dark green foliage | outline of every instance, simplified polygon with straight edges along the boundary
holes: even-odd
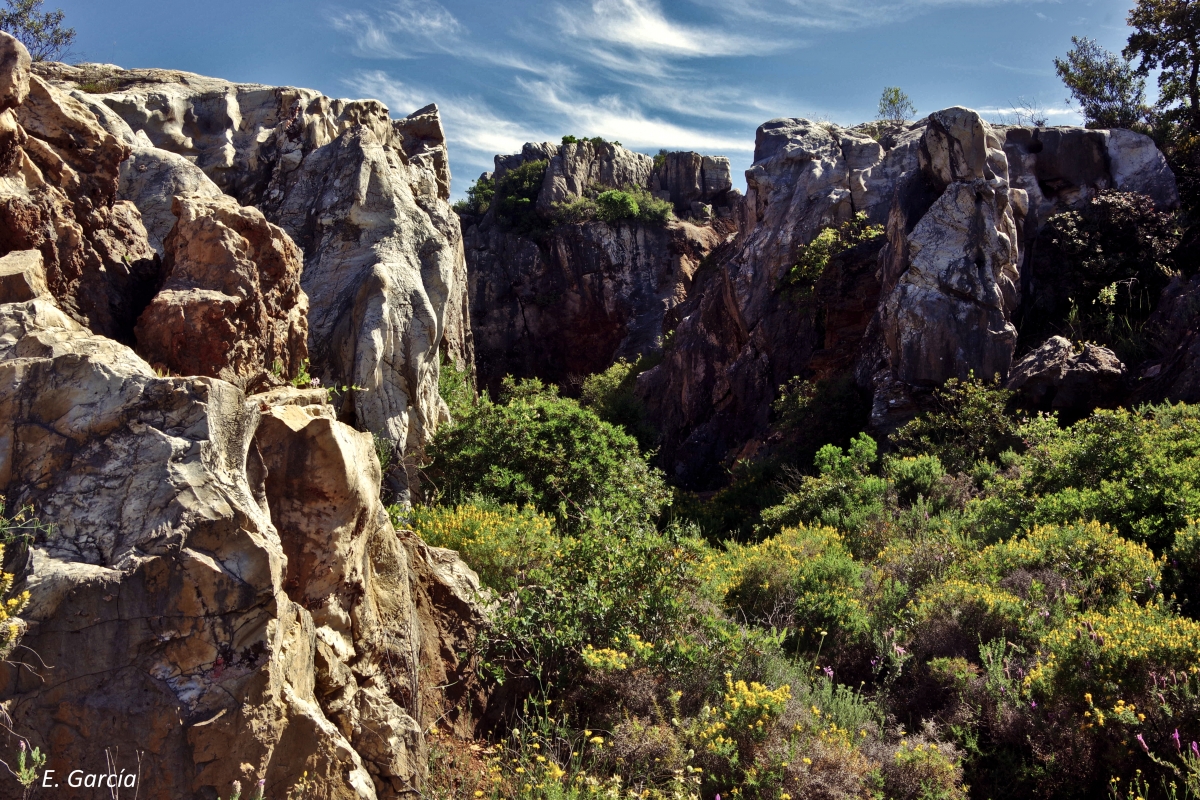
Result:
[[[549,161],[544,160],[527,162],[516,168],[506,172],[495,181],[493,202],[495,203],[497,219],[515,232],[528,234],[540,229],[545,224],[538,214],[536,208],[536,202]]]
[[[985,496],[972,504],[971,513],[983,537],[996,541],[1036,524],[1064,524],[1079,520],[1095,520],[1112,526],[1123,537],[1145,544],[1162,554],[1171,546],[1175,532],[1187,527],[1189,519],[1200,517],[1200,409],[1183,405],[1146,406],[1138,410],[1101,411],[1062,430],[1052,418],[1039,418],[1024,425],[1017,431],[1028,451],[987,483]]]
[[[609,142],[601,137],[584,138],[580,138],[573,135],[564,135],[562,138],[562,145],[588,143],[592,144],[594,148],[598,149],[608,146],[621,146],[619,141]]]
[[[557,204],[554,215],[554,221],[560,224],[577,223],[598,220],[611,224],[625,220],[664,224],[674,218],[671,202],[656,198],[642,187],[627,186],[621,190],[607,190],[594,197],[584,196],[570,201]]]
[[[1127,16],[1127,24],[1134,30],[1123,53],[1126,58],[1139,60],[1139,74],[1147,74],[1152,70],[1158,70],[1159,97],[1157,106],[1167,116],[1181,121],[1194,135],[1200,132],[1200,86],[1197,79],[1197,71],[1200,67],[1200,48],[1196,45],[1200,35],[1200,17],[1194,4],[1185,0],[1139,0]]]
[[[665,149],[661,149],[653,158],[654,170],[657,171],[662,169],[666,162],[668,153]]]
[[[1049,335],[1059,333],[1078,340],[1092,340],[1113,347],[1124,360],[1135,363],[1147,354],[1148,343],[1140,331],[1174,269],[1173,252],[1179,243],[1178,223],[1174,215],[1156,211],[1151,200],[1143,195],[1104,190],[1084,210],[1064,212],[1051,217],[1038,239],[1033,272],[1034,292],[1021,327],[1022,341],[1032,347]]]
[[[0,29],[18,39],[27,49],[34,62],[60,59],[75,41],[75,29],[63,27],[64,11],[41,12],[44,0],[6,0],[7,10],[0,11]]]
[[[487,212],[494,196],[496,187],[491,177],[486,174],[477,179],[468,189],[466,199],[454,203],[454,209],[461,214],[470,214],[481,215]]]
[[[620,359],[605,371],[588,377],[583,384],[580,402],[584,407],[592,410],[603,420],[620,427],[635,437],[643,451],[651,449],[657,440],[657,431],[647,422],[644,404],[635,392],[637,376],[648,367],[645,357],[633,363]]]
[[[646,464],[633,437],[599,418],[596,414],[535,380],[516,383],[506,378],[503,399],[496,403],[485,396],[461,415],[454,425],[441,427],[427,450],[430,461],[426,471],[443,502],[458,503],[477,495],[518,506],[530,505],[553,517],[564,530],[576,530],[597,513],[632,523],[654,519],[669,497],[661,475]]]
[[[476,401],[476,393],[471,381],[471,376],[467,367],[459,368],[451,358],[445,358],[440,366],[438,386],[440,397],[446,404],[453,419],[469,412]]]
[[[832,258],[850,248],[884,235],[884,225],[867,225],[867,214],[859,211],[855,216],[838,227],[826,227],[809,243],[801,247],[796,264],[791,267],[783,280],[786,284],[799,290],[803,297],[812,293],[816,283],[824,273]]]
[[[1072,36],[1072,48],[1064,59],[1054,59],[1056,71],[1084,113],[1087,128],[1135,128],[1144,125],[1149,109],[1145,104],[1145,80],[1135,70],[1129,60],[1108,51],[1091,38]]]
[[[932,408],[893,433],[889,440],[901,455],[933,455],[950,473],[970,473],[983,461],[1000,463],[1002,453],[1023,447],[1018,432],[1018,419],[1007,410],[1012,393],[1000,387],[999,382],[986,383],[972,376],[965,380],[951,379],[933,393]]]

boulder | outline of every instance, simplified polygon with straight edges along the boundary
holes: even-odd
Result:
[[[244,207],[228,196],[185,195],[174,198],[173,213],[179,220],[166,240],[165,283],[140,317],[135,330],[139,353],[157,369],[185,375],[219,377],[241,386],[262,371],[277,371],[287,378],[298,374],[307,359],[308,299],[300,286],[303,254],[282,229],[268,222],[258,208]]]
[[[134,146],[130,155],[121,165],[117,198],[134,203],[140,211],[149,242],[161,258],[164,254],[164,243],[176,222],[176,215],[173,209],[174,198],[182,194],[211,198],[223,197],[221,190],[199,168],[182,156],[150,146]]]
[[[1142,401],[1159,402],[1169,399],[1176,402],[1200,403],[1200,275],[1186,280],[1176,275],[1162,292],[1156,309],[1146,324],[1146,329],[1155,339],[1158,353],[1141,372],[1141,381],[1136,389],[1135,398]]]
[[[1058,411],[1070,418],[1081,418],[1097,407],[1114,407],[1125,398],[1126,367],[1110,349],[1086,342],[1080,349],[1064,337],[1054,336],[1015,363],[1005,387],[1017,393],[1021,405],[1032,410]]]
[[[653,159],[643,154],[629,151],[617,144],[610,143],[596,144],[589,140],[561,145],[550,159],[537,200],[537,210],[549,214],[555,204],[583,196],[586,190],[622,189],[628,186],[647,186],[653,167]]]
[[[11,251],[0,259],[0,303],[21,303],[49,293],[46,278],[43,254],[38,250]]]

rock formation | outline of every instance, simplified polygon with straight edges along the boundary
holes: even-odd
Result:
[[[5,554],[30,602],[20,618],[21,639],[0,665],[0,707],[9,723],[0,748],[12,753],[20,736],[50,755],[46,767],[61,782],[72,769],[135,772],[139,797],[227,797],[231,782],[264,779],[267,796],[286,797],[304,773],[311,796],[368,799],[412,795],[426,772],[425,730],[434,723],[468,733],[472,721],[457,703],[475,692],[470,663],[460,661],[481,623],[478,578],[451,552],[431,548],[392,525],[380,499],[381,474],[371,435],[339,419],[408,426],[400,441],[417,442],[445,412],[436,394],[439,350],[467,359],[457,223],[445,201],[448,176],[436,113],[430,110],[393,124],[379,104],[334,102],[300,90],[240,87],[178,73],[132,75],[112,68],[41,65],[34,76],[24,47],[0,33],[0,493],[9,509],[30,505],[47,528]],[[375,365],[375,405],[335,409],[325,389],[242,390],[263,367],[293,374],[305,356],[306,300],[304,281],[322,305],[325,330],[326,375]],[[121,96],[68,93],[72,76],[126,84]],[[160,236],[161,260],[141,222],[140,201]],[[168,191],[174,194],[171,228],[161,213]],[[297,220],[314,204],[322,208],[308,228]],[[302,196],[326,188],[346,198]],[[12,797],[17,783],[4,781],[0,797]],[[355,353],[382,330],[370,353]]]
[[[1158,346],[1158,354],[1142,371],[1140,377],[1145,381],[1137,390],[1138,399],[1155,402],[1166,400],[1191,403],[1200,402],[1200,276],[1193,275],[1188,281],[1176,276],[1164,290],[1158,305],[1146,326],[1154,337]]]
[[[1103,188],[1146,192],[1164,209],[1178,206],[1178,192],[1164,158],[1148,138],[1128,131],[993,128],[968,109],[951,108],[874,140],[865,127],[849,129],[797,119],[773,120],[758,128],[754,163],[747,173],[747,195],[737,208],[737,240],[712,256],[713,271],[674,312],[679,321],[661,364],[638,377],[638,391],[661,434],[659,464],[683,484],[703,488],[720,481],[721,467],[760,450],[778,387],[794,376],[818,380],[851,374],[872,398],[871,424],[882,434],[917,412],[925,394],[949,377],[1009,375],[1016,342],[1013,313],[1030,287],[1021,285],[1027,246],[1050,213],[1080,207]],[[859,212],[886,233],[834,257],[808,294],[791,291],[785,278],[803,248],[824,228],[841,226]]]
[[[497,179],[527,162],[548,161],[535,206],[546,223],[539,232],[514,231],[493,205],[485,215],[464,215],[464,238],[470,277],[471,320],[480,384],[494,390],[505,375],[536,376],[562,385],[606,368],[618,358],[632,360],[660,349],[674,308],[686,298],[701,262],[732,230],[731,223],[712,223],[712,203],[730,217],[728,204],[732,197],[727,159],[669,152],[656,167],[654,159],[614,144],[586,141],[562,145],[527,143],[520,154],[495,157]],[[633,220],[556,223],[553,214],[558,204],[633,185],[672,202],[680,218],[665,224]]]
[[[139,353],[157,369],[179,374],[218,377],[243,386],[261,372],[274,370],[290,377],[298,374],[307,358],[308,299],[300,287],[303,254],[281,229],[265,220],[260,210],[244,207],[228,196],[183,195],[175,197],[174,211],[178,221],[165,242],[165,282],[141,316],[135,330]]]
[[[1067,420],[1084,416],[1096,407],[1114,407],[1125,399],[1126,368],[1110,349],[1086,342],[1078,351],[1071,341],[1061,336],[1053,336],[1013,365],[1006,387],[1016,392],[1021,403],[1027,408],[1046,411],[1057,411]]]
[[[214,186],[243,205],[253,205],[291,237],[304,253],[302,286],[310,301],[308,347],[315,375],[326,385],[359,387],[338,399],[339,417],[400,444],[404,464],[412,469],[426,440],[448,412],[436,392],[442,357],[470,370],[473,363],[461,231],[448,203],[450,174],[437,107],[431,106],[394,121],[380,102],[334,100],[305,89],[238,84],[170,70],[121,70],[112,66],[48,64],[34,68],[47,82],[79,96],[85,86],[90,107],[102,106],[103,121],[135,150],[135,160],[120,174],[120,187],[152,223],[155,244],[164,234],[165,185],[212,195]],[[403,496],[408,490],[409,476],[401,470],[393,487]],[[211,184],[179,159],[200,169]]]

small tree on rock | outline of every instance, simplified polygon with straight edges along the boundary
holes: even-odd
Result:
[[[908,96],[898,87],[886,87],[881,96],[878,107],[878,119],[892,125],[901,125],[907,120],[915,117],[916,109]]]
[[[69,48],[75,39],[75,29],[62,27],[64,12],[60,10],[41,12],[44,0],[6,0],[7,10],[0,10],[0,30],[11,34],[27,48],[33,61],[58,60]]]

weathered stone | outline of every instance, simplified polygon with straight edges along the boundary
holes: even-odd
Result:
[[[1015,391],[1023,405],[1031,409],[1062,412],[1069,417],[1081,417],[1098,407],[1114,407],[1125,398],[1126,368],[1112,351],[1104,347],[1086,342],[1079,350],[1072,342],[1062,336],[1054,336],[1022,358],[1013,367],[1005,388]]]
[[[288,377],[297,375],[307,358],[308,299],[299,286],[303,255],[283,230],[267,221],[258,209],[241,206],[229,196],[184,195],[176,198],[173,210],[179,221],[166,240],[166,282],[139,319],[136,330],[139,353],[154,366],[177,374],[219,377],[244,387],[247,380],[260,372],[276,370]]]
[[[649,187],[652,192],[672,202],[677,213],[684,214],[690,211],[695,203],[722,204],[732,186],[728,158],[707,156],[692,152],[670,152],[663,155],[661,164],[649,179]]]
[[[17,730],[51,754],[47,767],[61,773],[92,765],[107,746],[122,768],[141,771],[141,795],[164,799],[224,792],[234,778],[251,784],[261,775],[269,794],[283,796],[306,771],[310,790],[329,798],[397,797],[416,789],[426,769],[422,726],[444,715],[443,698],[422,680],[418,664],[427,663],[442,675],[460,675],[458,660],[479,620],[477,578],[445,551],[416,550],[394,533],[378,497],[379,469],[370,436],[336,421],[323,392],[285,389],[247,399],[236,387],[214,378],[160,378],[128,348],[90,333],[43,300],[0,306],[0,489],[13,504],[31,503],[52,529],[31,545],[20,585],[31,594],[22,646],[0,668],[0,694]],[[437,610],[429,605],[453,595],[452,605]]]
[[[400,120],[390,120],[387,107],[377,101],[334,100],[307,89],[241,84],[170,70],[124,70],[108,65],[51,65],[34,68],[49,81],[69,91],[85,83],[113,87],[112,92],[92,96],[120,115],[138,140],[192,161],[225,193],[262,210],[269,221],[282,227],[304,252],[303,286],[311,302],[309,347],[314,373],[324,384],[365,388],[342,396],[339,415],[396,442],[407,466],[418,462],[421,449],[447,411],[436,390],[443,357],[470,371],[474,368],[459,220],[448,204],[450,175],[443,132],[436,106],[427,106]],[[161,232],[165,194],[126,186]],[[400,475],[394,488],[405,497],[410,476]],[[174,180],[192,179],[173,170]]]
[[[583,196],[586,190],[621,189],[628,186],[646,186],[653,168],[653,161],[649,156],[629,151],[618,145],[606,143],[598,145],[588,141],[561,145],[550,159],[537,202],[537,208],[544,213],[551,213],[555,204]]]
[[[1142,380],[1136,389],[1136,400],[1158,402],[1168,399],[1177,402],[1200,403],[1200,275],[1187,280],[1177,275],[1162,292],[1155,310],[1144,328],[1156,339],[1158,353],[1142,370],[1140,376]]]
[[[0,303],[24,302],[50,293],[46,282],[44,262],[42,254],[39,250],[13,251],[0,258]]]
[[[153,147],[133,147],[131,154],[121,165],[118,199],[132,201],[140,211],[150,244],[160,256],[164,255],[163,244],[176,222],[176,216],[173,210],[174,197],[181,195],[193,195],[212,198],[223,196],[220,189],[197,167],[182,156]]]

